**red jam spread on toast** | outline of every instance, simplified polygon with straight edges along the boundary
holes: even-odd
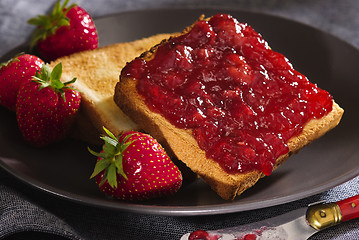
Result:
[[[311,119],[320,118],[332,110],[332,96],[309,81],[306,77],[294,69],[285,56],[270,49],[259,33],[245,23],[240,23],[230,15],[218,14],[207,20],[199,20],[187,34],[173,38],[158,47],[153,58],[146,60],[138,58],[126,65],[122,73],[123,76],[137,79],[137,90],[151,110],[160,113],[171,123],[179,128],[192,129],[193,136],[209,158],[217,161],[226,172],[232,174],[258,170],[268,175],[272,172],[276,159],[289,151],[287,144],[289,139],[300,134],[305,124]]]

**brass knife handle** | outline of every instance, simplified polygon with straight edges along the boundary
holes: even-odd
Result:
[[[306,214],[306,218],[309,224],[315,229],[320,230],[327,228],[348,220],[359,217],[359,195],[333,203],[318,204],[314,205],[308,207]]]
[[[342,222],[342,215],[339,206],[335,203],[327,203],[325,204],[320,204],[309,206],[306,213],[306,218],[308,222],[314,229],[318,230],[322,230],[329,227],[333,226]]]

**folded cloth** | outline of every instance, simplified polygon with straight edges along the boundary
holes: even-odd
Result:
[[[4,184],[0,184],[0,239],[5,237],[24,232],[40,232],[49,236],[52,235],[64,237],[71,239],[80,239],[79,235],[71,227],[58,217],[54,215],[49,211],[44,209],[33,202],[21,193],[10,187]]]
[[[216,229],[235,226],[257,221],[276,216],[321,200],[328,201],[335,201],[352,196],[359,193],[359,176],[326,192],[286,204],[262,209],[230,214],[207,216],[175,217],[171,216],[149,215],[117,211],[84,205],[59,198],[43,192],[17,180],[4,171],[0,169],[0,239],[12,240],[33,239],[39,240],[46,239],[72,239],[97,240],[102,239],[111,240],[132,239],[130,240],[151,239],[157,240],[178,239],[185,233],[198,229]],[[359,235],[358,218],[313,235],[310,240],[328,239],[343,240],[355,240]]]

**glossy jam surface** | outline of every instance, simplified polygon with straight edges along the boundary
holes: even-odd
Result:
[[[295,70],[285,57],[279,53],[272,51],[259,34],[246,24],[240,23],[229,15],[219,14],[214,16],[208,21],[203,20],[196,23],[190,32],[169,41],[158,48],[154,57],[148,61],[138,58],[126,66],[122,74],[137,80],[137,90],[144,98],[150,109],[161,114],[174,125],[180,128],[192,129],[193,135],[202,149],[206,151],[207,157],[217,161],[225,171],[232,174],[258,170],[267,175],[271,173],[276,159],[289,151],[287,143],[290,138],[299,134],[310,119],[319,118],[332,110],[332,97],[325,91],[310,83],[306,77]]]

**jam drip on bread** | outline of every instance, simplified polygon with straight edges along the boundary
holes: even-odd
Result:
[[[161,114],[172,124],[178,128],[191,129],[198,144],[206,153],[207,157],[217,161],[226,172],[231,174],[242,173],[257,170],[270,175],[277,158],[289,151],[287,144],[290,139],[300,134],[306,124],[312,119],[321,118],[332,110],[333,100],[329,93],[319,88],[296,70],[283,55],[272,50],[258,32],[245,23],[240,23],[230,15],[218,14],[207,20],[201,20],[194,24],[188,32],[159,45],[151,59],[137,58],[123,69],[122,75],[137,80],[137,92],[143,96],[148,107],[153,111]]]

